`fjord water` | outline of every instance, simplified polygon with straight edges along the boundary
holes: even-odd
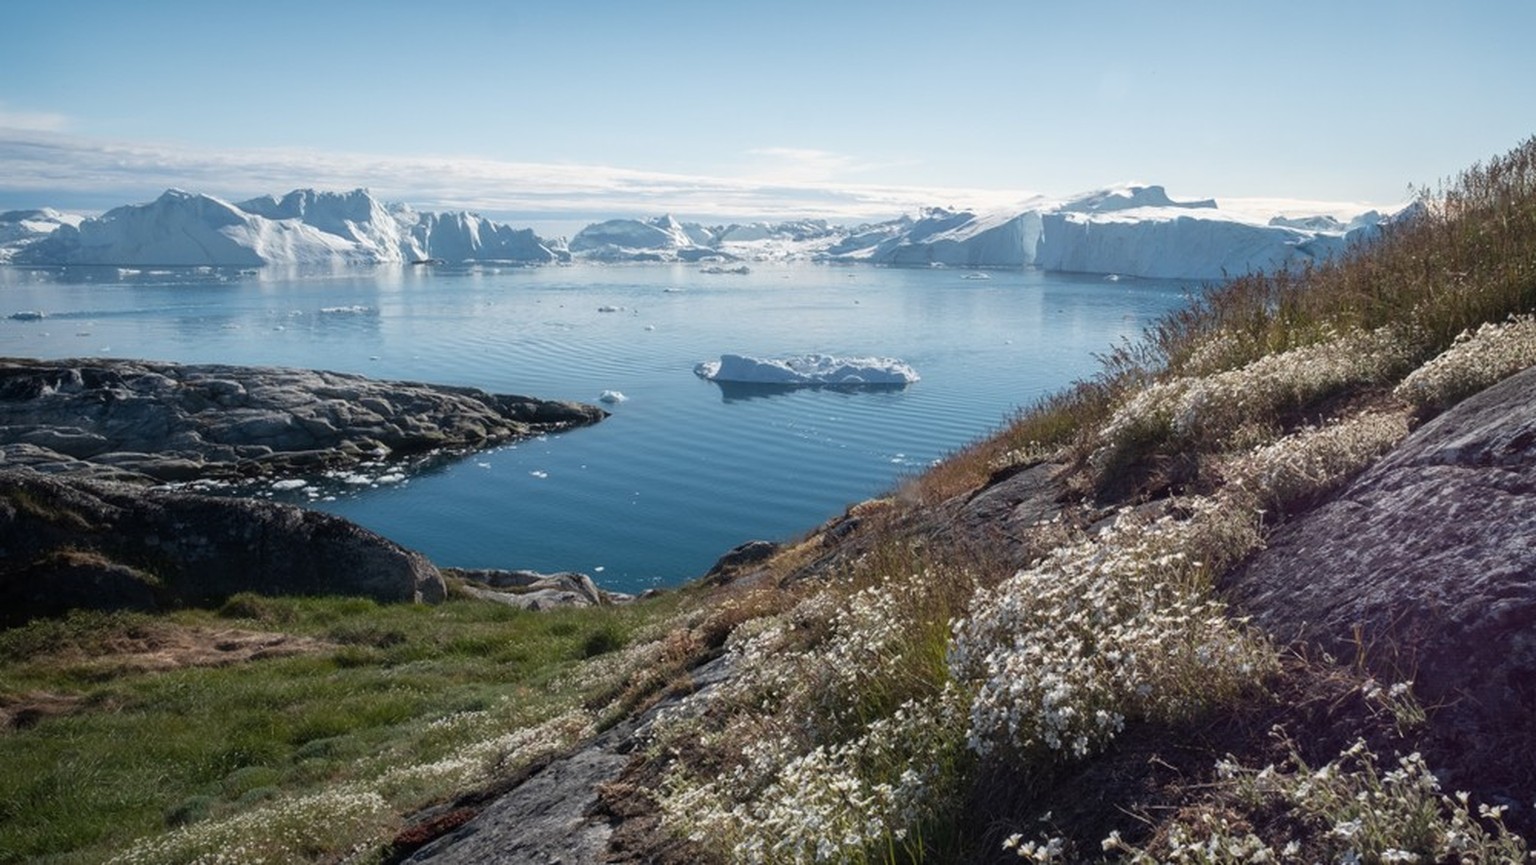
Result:
[[[700,575],[725,550],[749,539],[789,540],[862,499],[883,493],[942,456],[1000,426],[1021,406],[1096,369],[1093,354],[1138,335],[1156,316],[1187,301],[1180,283],[996,270],[984,277],[951,269],[901,269],[803,264],[753,265],[751,274],[710,274],[690,265],[577,266],[532,268],[359,267],[325,272],[0,268],[0,316],[41,311],[43,318],[0,319],[0,355],[48,358],[89,356],[310,367],[592,403],[607,389],[627,396],[600,425],[467,456],[395,483],[330,483],[275,495],[336,512],[421,551],[441,565],[584,571],[618,592],[676,584]],[[904,390],[821,390],[737,394],[694,376],[693,366],[726,352],[765,356],[812,353],[900,357],[923,377]]]

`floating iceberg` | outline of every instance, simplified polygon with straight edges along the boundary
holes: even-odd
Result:
[[[719,360],[703,362],[695,366],[695,374],[710,381],[730,383],[807,386],[830,385],[905,385],[919,380],[920,376],[911,366],[897,359],[873,357],[842,357],[814,354],[777,359],[757,358],[734,354],[722,354]]]

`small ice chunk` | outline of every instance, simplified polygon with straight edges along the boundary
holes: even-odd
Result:
[[[282,479],[271,484],[271,488],[276,491],[288,491],[301,489],[307,486],[307,481],[300,479]]]
[[[610,404],[615,404],[624,402],[628,400],[627,396],[621,392],[616,390],[604,390],[599,397],[599,401]]]
[[[533,477],[540,479],[548,478],[548,472],[541,470],[533,470],[528,473]]]

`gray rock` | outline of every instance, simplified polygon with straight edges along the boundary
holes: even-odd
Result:
[[[348,468],[368,459],[480,448],[520,438],[598,422],[607,414],[594,406],[488,393],[476,389],[368,379],[357,375],[290,369],[86,359],[57,361],[0,359],[0,447],[31,445],[35,450],[7,450],[7,462],[57,473],[100,477],[94,466],[78,464],[105,453],[144,453],[145,458],[115,462],[114,477],[135,471],[148,480],[225,479],[310,472],[318,468]]]
[[[1513,783],[1508,753],[1536,748],[1536,552],[1536,368],[1517,375],[1469,399],[1419,429],[1398,448],[1324,504],[1276,530],[1265,549],[1226,580],[1224,588],[1231,600],[1282,641],[1298,641],[1350,662],[1358,657],[1384,682],[1411,680],[1423,704],[1438,707],[1434,723],[1462,758],[1460,784]]]
[[[559,863],[572,864],[603,862],[614,827],[599,811],[599,786],[617,780],[630,760],[633,748],[660,712],[675,708],[688,695],[675,692],[640,715],[624,721],[536,771],[462,827],[420,848],[406,863],[517,865]],[[700,667],[692,675],[694,694],[717,686],[729,676],[729,657],[720,657]]]
[[[446,596],[442,575],[424,557],[336,516],[267,501],[213,497],[112,483],[46,476],[32,471],[0,471],[0,621],[11,624],[76,608],[155,609],[212,604],[244,590],[265,594],[351,594],[387,601],[438,602]]]
[[[477,598],[531,610],[573,606],[601,606],[633,600],[633,596],[600,589],[588,575],[575,572],[547,574],[524,570],[471,569],[444,568],[444,575],[465,581],[461,588],[465,593]]]
[[[717,583],[728,582],[740,575],[743,570],[766,561],[776,554],[781,548],[779,544],[762,540],[751,540],[733,548],[719,558],[704,577],[706,581]]]

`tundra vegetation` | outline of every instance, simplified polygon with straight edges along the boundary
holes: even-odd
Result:
[[[377,861],[413,810],[501,780],[664,696],[687,693],[689,669],[724,656],[730,677],[664,709],[637,753],[644,793],[677,862],[1516,862],[1530,855],[1502,805],[1441,787],[1415,745],[1427,718],[1408,681],[1376,682],[1356,662],[1293,652],[1230,611],[1216,588],[1223,573],[1263,545],[1267,531],[1360,471],[1431,415],[1536,361],[1536,138],[1417,197],[1420,208],[1366,249],[1318,267],[1238,278],[1212,288],[1104,358],[1100,374],[1028,407],[1002,429],[780,552],[753,575],[722,587],[698,585],[634,605],[531,614],[453,596],[438,607],[384,606],[349,599],[237,598],[220,609],[164,616],[79,614],[0,633],[0,697],[16,720],[0,740],[0,860],[149,862]],[[1073,507],[1027,530],[1019,555],[1005,556],[973,534],[935,530],[932,515],[996,477],[1049,465]],[[232,630],[293,637],[292,650],[224,665],[140,661],[156,645]]]

